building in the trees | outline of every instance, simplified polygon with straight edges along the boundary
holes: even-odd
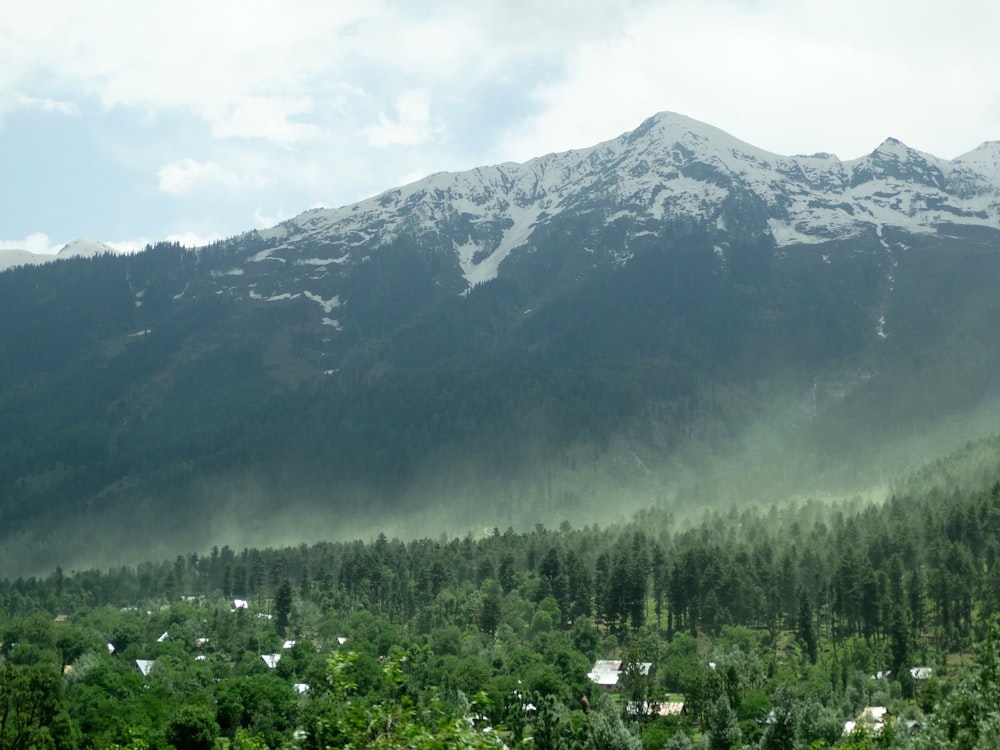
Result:
[[[858,727],[863,727],[868,734],[875,736],[881,735],[884,727],[890,716],[887,708],[882,706],[868,706],[863,709],[856,720],[846,722],[844,728],[844,735],[851,735]]]
[[[604,691],[611,692],[617,690],[622,672],[622,660],[596,660],[592,669],[587,675],[590,680]],[[652,666],[652,662],[642,662],[638,664],[640,675],[648,675]]]

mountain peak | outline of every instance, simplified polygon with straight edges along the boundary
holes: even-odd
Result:
[[[114,252],[113,248],[102,242],[84,238],[78,238],[68,243],[61,248],[56,255],[57,258],[62,259],[74,257],[81,257],[88,258]]]
[[[679,113],[668,111],[662,111],[648,118],[635,130],[625,134],[623,138],[629,143],[633,143],[645,137],[650,137],[665,145],[681,144],[685,145],[702,144],[709,144],[714,150],[737,151],[744,153],[764,154],[768,153],[737,138],[722,129]]]
[[[984,141],[980,146],[956,158],[953,163],[959,166],[969,168],[996,183],[1000,183],[1000,140]]]
[[[916,150],[891,136],[865,157],[845,162],[830,153],[787,157],[751,145],[714,126],[673,111],[662,111],[647,118],[634,130],[591,147],[544,155],[525,162],[482,166],[462,172],[438,173],[346,207],[308,211],[258,235],[267,247],[256,249],[249,263],[265,260],[295,264],[299,247],[323,247],[322,254],[306,258],[307,265],[325,268],[329,274],[369,260],[373,252],[406,236],[423,247],[439,249],[445,263],[458,265],[449,283],[467,289],[496,277],[510,254],[531,254],[534,233],[564,213],[587,215],[592,225],[620,222],[638,237],[661,233],[665,222],[697,222],[714,234],[721,248],[737,234],[743,239],[768,236],[779,245],[814,243],[871,232],[872,222],[913,232],[929,233],[939,224],[960,221],[992,227],[1000,225],[1000,206],[992,196],[1000,195],[1000,143],[987,144],[965,156],[966,163],[951,162]],[[616,263],[625,263],[630,254],[624,250]]]
[[[62,260],[79,257],[88,258],[115,252],[113,248],[104,243],[92,240],[80,238],[72,241],[63,246],[56,254],[32,252],[22,249],[0,250],[0,271],[19,266],[44,264],[56,260]]]
[[[912,148],[894,137],[888,137],[867,156],[855,161],[852,180],[854,186],[878,180],[920,184],[935,189],[944,190],[947,183],[944,170],[948,163]]]
[[[925,156],[918,151],[910,147],[898,139],[893,137],[887,137],[878,147],[871,152],[870,157],[874,159],[908,159]]]

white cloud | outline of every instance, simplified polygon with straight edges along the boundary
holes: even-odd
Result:
[[[185,247],[192,248],[204,246],[224,238],[218,234],[212,234],[204,235],[193,232],[183,232],[181,233],[175,233],[168,235],[164,240],[168,242],[175,242]]]
[[[17,240],[0,240],[0,250],[23,250],[37,254],[55,254],[64,242],[54,246],[45,233],[37,232],[29,235],[23,239]]]
[[[395,185],[401,186],[410,184],[424,178],[433,173],[433,170],[423,169],[415,169],[402,174],[392,182]]]
[[[139,4],[124,0],[97,0],[82,6],[73,0],[54,0],[42,5],[20,4],[0,12],[0,55],[6,62],[0,74],[0,98],[18,84],[34,98],[55,91],[86,95],[108,109],[128,109],[152,115],[179,109],[199,116],[217,137],[261,138],[283,146],[314,140],[331,131],[343,131],[343,119],[353,120],[353,130],[396,107],[396,115],[384,114],[373,136],[379,142],[422,143],[440,127],[423,120],[427,92],[412,92],[418,86],[457,98],[541,60],[557,64],[565,49],[617,22],[625,2],[606,0],[582,10],[565,0],[554,0],[543,7],[523,0],[515,5],[497,0],[474,3],[443,0],[413,7],[381,0],[358,0],[279,2],[275,0],[177,0],[168,4]],[[367,102],[344,94],[364,90]]]
[[[50,112],[71,115],[75,115],[79,113],[78,107],[74,103],[66,101],[61,101],[50,98],[44,98],[28,96],[19,92],[14,94],[13,101],[19,108],[39,110],[45,112]]]
[[[107,241],[104,243],[113,249],[117,254],[133,254],[144,250],[151,242],[145,238],[138,239],[114,241]]]
[[[32,101],[73,108],[67,92],[84,92],[107,108],[126,108],[150,114],[180,109],[201,118],[217,138],[256,138],[288,148],[361,130],[374,146],[427,144],[443,132],[445,117],[430,119],[429,101],[459,105],[475,91],[527,75],[535,77],[534,100],[542,115],[523,125],[508,145],[524,158],[538,150],[562,147],[567,137],[577,146],[625,129],[659,109],[673,109],[698,117],[751,136],[771,126],[773,147],[788,152],[804,141],[849,155],[877,129],[895,131],[915,117],[924,121],[912,129],[933,148],[961,132],[982,132],[985,118],[1000,127],[987,100],[996,92],[992,78],[1000,59],[993,37],[1000,24],[1000,6],[985,0],[945,3],[924,0],[844,1],[836,4],[775,0],[666,1],[600,0],[582,5],[568,0],[484,0],[478,3],[444,0],[413,6],[381,0],[298,1],[256,0],[180,0],[167,4],[134,3],[127,0],[53,0],[43,4],[14,4],[0,12],[0,102],[17,90]],[[791,133],[796,144],[784,148],[777,139]],[[534,139],[524,136],[538,126],[542,129]]]
[[[323,129],[314,124],[293,121],[291,117],[309,113],[313,107],[312,102],[306,98],[293,99],[273,96],[252,96],[234,104],[224,116],[217,117],[212,127],[213,134],[220,138],[240,137],[249,138],[262,138],[284,147],[290,147],[299,143],[317,140],[322,137]]]
[[[444,124],[431,120],[429,95],[426,91],[416,90],[401,95],[396,101],[395,108],[397,116],[394,120],[386,116],[384,112],[379,112],[379,124],[363,129],[369,144],[378,147],[393,145],[416,145],[424,143],[444,133]]]
[[[163,166],[157,173],[160,190],[171,194],[185,193],[206,186],[222,186],[233,190],[248,186],[260,186],[265,183],[262,178],[253,178],[237,174],[214,161],[200,162],[188,158]]]
[[[842,0],[837,3],[804,3],[799,0],[546,0],[431,0],[419,4],[385,0],[175,0],[170,3],[136,3],[129,0],[52,0],[0,5],[0,116],[29,107],[41,121],[51,113],[77,113],[80,139],[56,164],[67,166],[65,175],[18,175],[25,197],[2,222],[15,235],[43,227],[53,236],[99,235],[98,216],[122,196],[104,193],[113,182],[129,196],[140,196],[152,173],[170,201],[135,200],[135,215],[108,217],[115,236],[159,236],[190,226],[202,240],[216,228],[229,234],[302,210],[319,196],[328,206],[353,202],[429,172],[467,168],[593,144],[635,127],[655,111],[674,110],[707,122],[763,148],[783,153],[834,151],[843,158],[859,157],[890,134],[921,150],[949,158],[1000,135],[1000,99],[994,73],[1000,69],[1000,47],[993,38],[1000,25],[1000,4],[979,0],[943,3],[926,0]],[[47,205],[46,181],[69,184],[79,172],[101,177],[115,176],[74,202],[76,219]],[[48,144],[32,144],[35,151],[48,154]]]
[[[324,204],[315,202],[310,205],[298,207],[292,212],[287,211],[283,205],[279,206],[276,211],[265,213],[262,209],[258,208],[254,211],[253,222],[254,228],[261,229],[270,228],[290,219],[306,210],[327,208]]]
[[[719,0],[701,3],[668,2],[632,8],[621,33],[592,38],[567,53],[561,75],[540,80],[531,93],[539,111],[513,126],[502,149],[519,160],[550,151],[589,145],[630,129],[658,110],[678,111],[717,126],[753,144],[780,153],[837,152],[841,158],[853,158],[868,152],[891,134],[920,149],[948,158],[976,145],[990,128],[1000,132],[1000,121],[985,113],[984,98],[996,89],[994,71],[1000,68],[1000,48],[989,40],[1000,25],[1000,7],[990,3],[868,2],[845,0],[835,6],[786,0]]]

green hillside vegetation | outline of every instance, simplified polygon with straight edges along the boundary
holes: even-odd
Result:
[[[648,509],[617,525],[489,531],[479,536],[337,542],[237,551],[228,547],[104,570],[64,571],[0,582],[0,748],[433,748],[859,748],[991,747],[1000,718],[1000,438],[975,443],[915,475],[884,502],[844,501],[742,507],[684,523],[663,509]],[[622,660],[618,687],[606,693],[587,677],[597,659]],[[870,705],[888,709],[886,724],[844,731]],[[635,708],[684,702],[682,714],[658,717]]]
[[[9,304],[0,331],[0,517],[2,569],[19,576],[52,568],[102,566],[218,544],[263,546],[367,534],[369,528],[461,534],[472,528],[557,524],[566,516],[604,523],[623,511],[670,501],[676,513],[797,495],[864,492],[995,428],[998,355],[995,294],[1000,264],[987,236],[942,239],[885,234],[897,251],[892,294],[887,293],[889,261],[876,235],[780,252],[761,234],[733,238],[721,257],[706,226],[678,220],[629,241],[630,262],[610,269],[604,256],[619,248],[630,227],[605,221],[609,207],[555,219],[505,262],[505,274],[463,295],[430,247],[403,237],[328,290],[307,282],[320,297],[345,294],[335,334],[313,300],[280,298],[285,287],[302,291],[295,264],[244,263],[270,246],[254,232],[195,252],[164,243],[132,256],[80,259],[0,273],[0,296]],[[229,285],[232,277],[280,299],[265,302]],[[880,310],[886,315],[888,339],[875,335]],[[324,253],[320,242],[298,249],[303,256]],[[164,533],[165,512],[184,538]],[[621,492],[612,513],[606,500],[608,487]]]

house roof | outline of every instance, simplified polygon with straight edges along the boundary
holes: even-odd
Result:
[[[658,713],[662,716],[679,715],[684,711],[685,703],[682,701],[672,701],[668,702],[659,703],[659,709]]]
[[[155,663],[155,660],[136,659],[135,664],[140,673],[144,676],[148,676]]]
[[[868,730],[874,734],[880,734],[883,729],[889,713],[887,708],[882,706],[869,706],[864,708],[855,721],[849,721],[845,723],[843,735],[848,735],[852,733],[858,725],[862,725]]]
[[[617,685],[620,673],[616,671],[617,672],[590,672],[587,676],[594,684],[605,686],[612,686]]]
[[[669,716],[679,716],[684,711],[684,701],[670,701],[658,703],[654,703],[630,701],[626,706],[626,711],[631,715],[645,714],[646,715]]]
[[[619,672],[621,668],[621,660],[596,660],[591,672],[596,673]]]
[[[261,655],[262,659],[269,668],[275,668],[277,664],[280,660],[282,655],[279,653],[274,654],[265,654]]]
[[[621,675],[622,660],[596,660],[592,669],[587,676],[592,682],[598,685],[608,687],[616,686]],[[638,664],[640,674],[647,676],[652,666],[652,662],[642,662]]]
[[[933,670],[929,667],[915,667],[910,669],[911,676],[916,680],[923,680],[928,679],[931,677]]]

